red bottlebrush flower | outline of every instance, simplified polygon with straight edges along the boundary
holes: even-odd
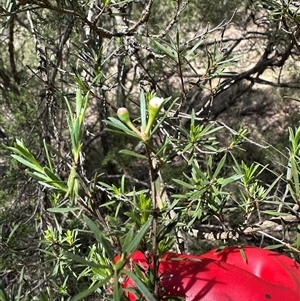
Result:
[[[162,256],[159,265],[159,276],[161,288],[161,297],[182,297],[186,301],[283,301],[284,298],[290,301],[300,301],[300,265],[287,256],[259,248],[244,246],[242,251],[247,258],[243,258],[239,247],[230,247],[218,252],[214,250],[201,255],[192,255],[171,253],[167,253]],[[132,257],[132,261],[145,269],[149,268],[144,255],[139,251],[135,251]],[[134,283],[128,277],[123,284],[124,288],[134,287]],[[133,301],[136,299],[133,293],[129,293],[128,298]]]

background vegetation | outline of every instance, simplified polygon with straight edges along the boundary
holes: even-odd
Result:
[[[300,249],[300,210],[299,160],[300,137],[298,91],[300,87],[298,69],[300,21],[298,2],[286,0],[232,1],[181,1],[127,0],[65,1],[61,0],[31,1],[2,0],[0,7],[0,104],[1,174],[0,229],[0,260],[1,300],[123,300],[122,289],[118,280],[124,271],[125,255],[137,249],[152,252],[156,259],[167,250],[199,253],[214,247],[235,244],[247,244],[276,249],[298,260]],[[137,285],[137,292],[155,300],[159,288],[155,277],[144,277],[136,271],[129,274]],[[165,99],[152,123],[150,100],[156,95]],[[120,107],[129,111],[133,125],[128,127],[118,119],[117,112]],[[124,254],[119,264],[113,264],[115,254]]]

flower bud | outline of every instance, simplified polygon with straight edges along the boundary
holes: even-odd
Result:
[[[156,110],[154,109],[158,110],[160,109],[164,101],[164,99],[163,98],[155,97],[153,98],[149,101],[149,110],[151,109]]]
[[[133,125],[130,119],[130,115],[128,110],[124,107],[122,107],[118,109],[117,114],[120,120],[124,123],[132,130],[138,135],[141,136],[141,134],[139,130]]]
[[[164,99],[163,98],[155,97],[149,101],[149,107],[148,105],[149,112],[149,116],[147,126],[145,132],[148,136],[150,131],[150,130],[155,120],[155,119],[159,112],[161,108],[164,101]]]
[[[122,107],[118,109],[117,114],[120,120],[126,124],[127,123],[130,121],[130,116],[129,112],[126,108]]]

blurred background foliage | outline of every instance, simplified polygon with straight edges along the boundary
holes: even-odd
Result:
[[[0,122],[0,197],[0,276],[3,300],[79,300],[93,296],[91,300],[118,300],[117,287],[112,280],[120,271],[116,267],[112,277],[110,252],[120,252],[134,248],[153,251],[153,244],[157,243],[158,253],[176,246],[185,251],[201,252],[216,246],[232,244],[250,244],[277,249],[299,260],[299,179],[299,73],[299,16],[297,2],[287,0],[219,1],[189,0],[185,1],[117,0],[72,1],[64,0],[27,1],[2,0],[0,6],[0,103],[1,107]],[[142,94],[149,101],[154,94],[171,100],[165,103],[158,119],[161,123],[147,145],[127,134],[119,135],[115,118],[118,107],[127,107],[137,128],[142,124]],[[164,204],[158,224],[158,231],[154,236],[146,222],[152,215],[153,186],[159,191]],[[157,172],[158,178],[149,178],[150,171]],[[12,153],[21,156],[21,161],[11,157]],[[133,239],[142,230],[146,232],[138,239]],[[35,158],[33,165],[24,164]]]

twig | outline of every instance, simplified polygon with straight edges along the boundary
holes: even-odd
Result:
[[[243,137],[243,139],[244,139],[248,142],[252,144],[260,147],[265,149],[270,147],[267,145],[262,145],[246,137]],[[217,121],[216,122],[224,127],[229,130],[232,134],[237,135],[238,135],[238,132],[228,126],[223,122],[219,120]]]
[[[158,216],[159,212],[162,207],[162,205],[159,201],[156,186],[156,181],[157,173],[159,169],[155,161],[152,157],[152,153],[150,147],[145,143],[146,152],[148,160],[149,172],[151,187],[152,209],[153,213],[152,230],[152,245],[153,263],[154,267],[153,268],[154,290],[154,296],[157,297],[159,293],[158,272],[158,264],[159,264],[158,260],[157,251],[158,245],[157,236]]]
[[[266,230],[274,228],[281,226],[282,223],[287,224],[298,224],[300,221],[300,216],[289,215],[285,216],[275,217],[267,220],[260,224],[256,224],[243,229],[244,228],[240,228],[223,232],[217,233],[209,232],[211,233],[203,233],[196,229],[192,229],[192,236],[196,236],[198,238],[203,238],[209,241],[224,240],[231,239],[236,240],[242,236],[252,235],[256,233],[269,237],[278,242],[279,242],[295,252],[300,253],[300,250],[293,248],[290,244],[278,239],[271,235],[265,232]]]
[[[178,5],[178,7],[175,14],[173,18],[166,27],[163,31],[163,32],[158,35],[149,35],[149,37],[159,39],[163,38],[164,36],[168,34],[168,33],[174,25],[174,24],[178,22],[178,19],[180,15],[185,9],[190,0],[186,0],[188,1],[183,1],[183,2],[180,7]]]
[[[154,2],[154,0],[149,0],[149,1],[142,13],[141,18],[131,27],[126,31],[126,35],[131,34],[133,34],[139,26],[143,24],[149,20],[151,8]]]

